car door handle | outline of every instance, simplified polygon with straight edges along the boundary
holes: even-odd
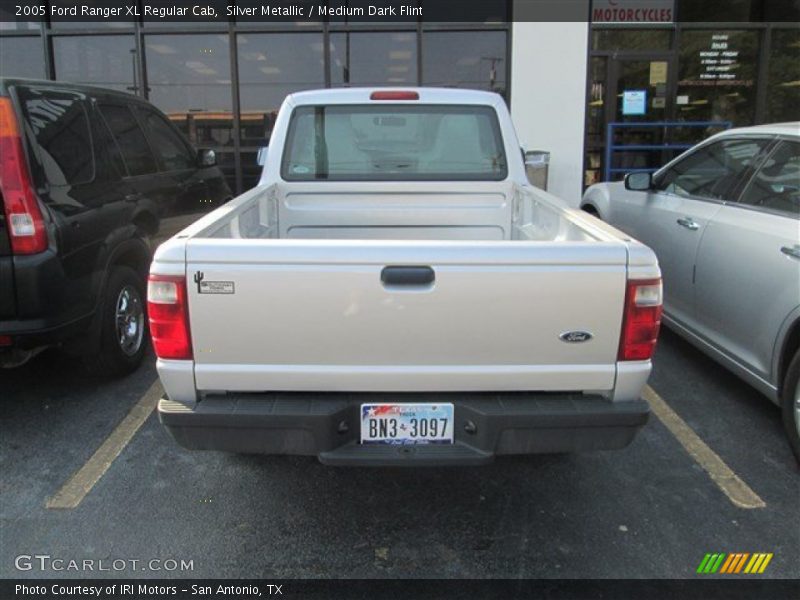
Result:
[[[781,248],[782,253],[794,258],[800,259],[800,245],[796,245],[792,247],[786,246]]]
[[[676,223],[692,231],[695,231],[699,229],[700,225],[694,221],[689,217],[678,218]]]
[[[435,272],[430,266],[387,266],[381,270],[381,280],[384,285],[397,286],[427,286],[433,283],[435,279]]]
[[[127,202],[137,202],[142,199],[142,194],[140,193],[129,193],[124,196],[124,200]]]

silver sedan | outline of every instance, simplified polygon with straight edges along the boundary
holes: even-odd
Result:
[[[784,424],[793,451],[800,462],[800,122],[729,130],[712,137],[683,154],[655,173],[641,172],[629,173],[623,182],[595,184],[586,190],[580,206],[651,247],[658,255],[664,282],[664,323],[781,406]]]

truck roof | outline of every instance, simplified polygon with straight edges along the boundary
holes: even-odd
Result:
[[[498,93],[484,91],[448,88],[439,88],[404,86],[402,87],[370,87],[323,89],[304,91],[291,94],[287,97],[287,101],[295,105],[361,104],[367,104],[378,103],[383,101],[413,105],[414,103],[437,104],[468,104],[494,106],[505,103],[503,99]],[[418,94],[418,100],[373,100],[369,97],[375,92],[412,92]]]

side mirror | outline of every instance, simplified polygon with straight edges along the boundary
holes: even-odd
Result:
[[[549,164],[550,158],[550,152],[537,150],[523,150],[523,156],[525,165],[529,167],[543,167]]]
[[[635,191],[646,191],[651,190],[653,185],[652,178],[652,174],[648,172],[636,172],[632,173],[628,173],[624,179],[624,185],[626,190]]]
[[[197,161],[199,166],[204,167],[214,167],[217,163],[216,155],[214,151],[210,149],[202,149],[198,150],[197,157]]]
[[[262,167],[266,164],[268,152],[268,146],[263,146],[258,149],[257,158],[257,164]]]

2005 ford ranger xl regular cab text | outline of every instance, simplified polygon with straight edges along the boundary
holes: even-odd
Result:
[[[157,406],[161,422],[182,446],[247,453],[314,455],[330,465],[438,465],[487,463],[497,455],[564,452],[625,447],[648,418],[648,406],[639,396],[648,377],[660,321],[662,297],[660,273],[654,252],[615,229],[527,183],[523,155],[502,97],[484,92],[423,88],[406,91],[349,89],[303,92],[287,96],[277,118],[265,162],[265,182],[201,219],[159,246],[150,270],[147,305],[158,370],[166,395]]]

